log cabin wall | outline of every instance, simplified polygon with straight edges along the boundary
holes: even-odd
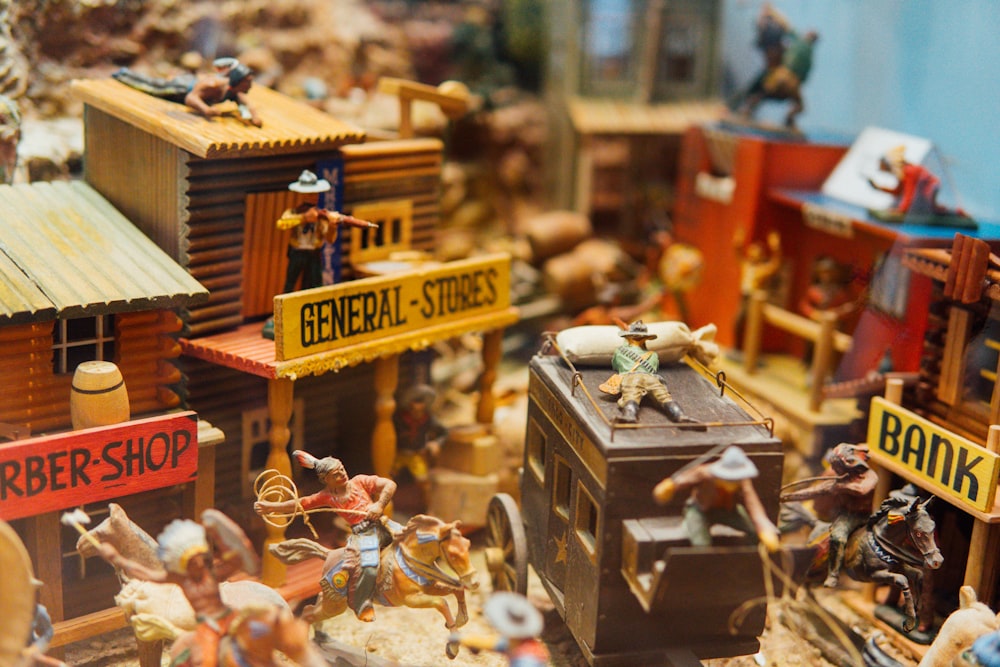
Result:
[[[350,209],[358,205],[379,201],[412,200],[412,249],[432,252],[436,242],[436,231],[440,223],[440,197],[443,144],[437,139],[414,139],[349,145],[341,148],[344,159],[344,194],[345,208]],[[341,234],[341,242],[346,243],[347,234]]]
[[[0,422],[28,426],[33,434],[68,429],[70,425],[70,400],[72,373],[56,374],[53,367],[53,329],[57,320],[40,323],[0,327],[0,387]],[[144,311],[114,315],[116,353],[113,360],[120,368],[128,390],[132,417],[179,406],[180,399],[176,385],[181,382],[181,374],[171,361],[179,356],[180,349],[174,336],[180,328],[180,318],[173,311]]]

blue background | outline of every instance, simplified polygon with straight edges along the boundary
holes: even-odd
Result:
[[[803,88],[806,110],[799,118],[799,126],[809,137],[843,135],[849,143],[866,126],[876,126],[930,139],[946,165],[941,187],[975,217],[1000,220],[1000,190],[995,166],[1000,156],[1000,0],[780,0],[772,3],[801,34],[814,28],[819,34],[811,73]],[[724,0],[720,19],[723,93],[727,96],[749,83],[762,67],[762,57],[754,47],[754,25],[763,2],[755,0]],[[757,118],[780,123],[786,107],[780,103],[765,103]]]

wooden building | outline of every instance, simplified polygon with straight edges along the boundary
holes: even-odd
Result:
[[[99,359],[116,363],[129,394],[132,421],[172,412],[181,405],[185,379],[175,364],[182,348],[177,338],[183,323],[178,313],[207,301],[208,291],[158,247],[92,187],[82,182],[0,186],[0,209],[4,221],[0,253],[0,448],[41,441],[43,436],[66,433],[71,427],[71,386],[77,364]],[[109,606],[118,586],[110,568],[91,570],[96,576],[84,576],[73,546],[78,535],[60,524],[57,514],[50,511],[39,515],[18,513],[14,523],[32,554],[37,576],[45,583],[40,596],[56,622]],[[155,532],[171,519],[212,504],[211,456],[221,434],[206,425],[203,439],[202,484],[175,485],[135,497],[130,505],[137,520]],[[5,503],[30,492],[23,484],[19,490],[5,484],[0,503],[0,518],[9,519]],[[54,478],[63,467],[53,462],[47,474]],[[39,500],[44,481],[35,484],[34,497]],[[128,494],[124,484],[116,495]],[[14,474],[4,474],[12,485]],[[118,627],[124,623],[118,612]]]
[[[550,115],[549,186],[555,206],[591,215],[598,228],[624,236],[641,233],[651,218],[668,214],[676,176],[681,136],[688,127],[720,118],[726,109],[718,99],[719,63],[716,29],[719,4],[713,0],[623,0],[619,2],[558,0],[547,4],[549,45],[545,93]]]
[[[377,275],[402,268],[391,261],[395,250],[432,251],[438,218],[442,143],[434,139],[406,139],[363,143],[365,133],[309,106],[259,86],[249,91],[264,127],[245,126],[234,118],[206,119],[177,104],[150,97],[111,80],[74,82],[74,90],[85,103],[85,179],[125,212],[212,293],[208,301],[186,314],[183,371],[191,379],[189,403],[229,435],[217,469],[219,506],[248,519],[253,470],[267,466],[292,475],[286,449],[303,447],[320,454],[338,454],[353,473],[368,469],[387,475],[396,446],[391,420],[398,386],[421,371],[410,351],[421,351],[436,341],[469,331],[485,331],[482,421],[492,421],[492,408],[488,401],[500,349],[500,331],[518,317],[507,301],[461,322],[408,334],[398,344],[325,352],[289,364],[279,345],[260,336],[262,320],[271,314],[284,282],[288,233],[274,228],[282,211],[307,199],[287,189],[304,169],[312,170],[334,184],[324,206],[380,223],[377,234],[358,229],[342,230],[334,249],[340,253],[342,279]],[[272,584],[284,575],[268,568],[266,559],[265,576]],[[269,529],[269,541],[281,535]]]
[[[1000,598],[1000,510],[996,495],[997,478],[1000,473],[1000,391],[996,380],[1000,365],[1000,272],[987,242],[958,234],[951,249],[913,249],[906,252],[905,263],[911,270],[934,281],[931,307],[928,311],[924,353],[919,382],[913,390],[889,396],[875,407],[869,421],[869,446],[883,473],[883,493],[902,479],[943,500],[935,510],[945,562],[942,571],[935,573],[934,588],[947,598],[956,595],[959,585],[974,586],[979,600],[994,607]]]

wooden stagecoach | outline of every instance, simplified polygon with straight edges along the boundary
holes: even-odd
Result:
[[[740,445],[761,471],[754,484],[770,516],[776,519],[783,455],[780,441],[773,436],[770,419],[754,418],[739,406],[722,378],[713,379],[684,362],[662,365],[659,372],[686,413],[708,424],[704,431],[680,428],[648,403],[641,408],[639,425],[615,424],[615,400],[597,389],[611,372],[605,368],[578,370],[563,356],[538,354],[530,363],[530,399],[519,509],[512,497],[501,494],[492,498],[487,517],[487,556],[495,588],[526,592],[528,562],[532,565],[591,665],[699,665],[698,659],[755,653],[765,617],[764,604],[753,607],[730,633],[734,613],[745,602],[765,595],[758,548],[744,545],[740,533],[720,526],[714,527],[715,547],[691,547],[681,522],[685,493],[666,506],[656,505],[651,494],[655,484],[689,464],[711,459],[729,445]]]

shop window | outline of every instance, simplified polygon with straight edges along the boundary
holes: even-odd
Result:
[[[596,503],[581,483],[578,483],[574,523],[575,533],[585,550],[592,558],[596,557],[596,547],[599,524],[598,515],[598,509]]]
[[[585,3],[582,49],[583,73],[582,92],[589,95],[606,96],[628,96],[635,89],[637,81],[636,9],[630,0],[590,0]]]
[[[253,485],[256,478],[265,468],[267,458],[270,452],[270,420],[267,406],[244,411],[242,415],[241,472],[242,498],[247,499],[253,497]],[[290,439],[286,449],[290,452],[304,447],[304,398],[295,398],[293,404],[293,412],[288,426],[291,432]],[[299,466],[293,466],[293,471],[299,470]]]
[[[875,272],[869,288],[868,299],[868,305],[896,319],[902,319],[906,314],[908,303],[910,276],[910,271],[902,266],[901,257],[895,254],[884,254],[876,261]]]
[[[95,317],[56,320],[53,331],[53,372],[57,374],[72,374],[80,363],[87,361],[113,361],[115,356],[115,347],[113,317],[108,314]]]
[[[379,224],[377,228],[364,228],[350,227],[350,257],[352,264],[356,264],[389,259],[394,252],[411,250],[413,206],[410,200],[377,202],[355,206],[352,212],[354,217]]]
[[[544,476],[546,452],[547,445],[545,432],[534,418],[530,418],[527,431],[526,445],[528,466],[531,472],[539,483],[544,483]]]
[[[554,468],[553,493],[553,507],[556,513],[564,518],[568,518],[569,512],[571,489],[571,470],[567,462],[560,457],[556,457]]]

